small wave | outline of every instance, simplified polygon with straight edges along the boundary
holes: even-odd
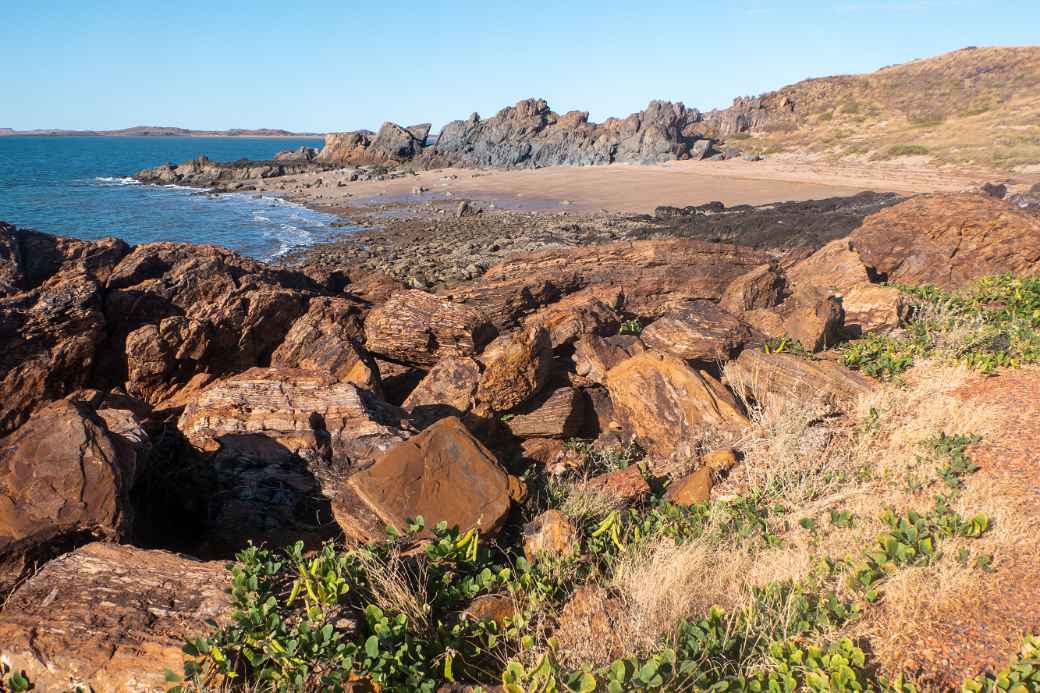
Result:
[[[121,186],[126,185],[140,185],[141,183],[135,179],[130,177],[102,177],[100,176],[95,178],[95,181],[108,185],[117,185]]]

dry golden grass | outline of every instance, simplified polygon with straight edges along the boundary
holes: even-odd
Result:
[[[622,555],[606,583],[616,600],[611,606],[612,633],[632,652],[650,652],[685,618],[702,616],[713,604],[735,612],[750,608],[755,599],[750,588],[808,577],[820,557],[859,557],[884,528],[878,517],[886,508],[926,510],[933,504],[936,460],[929,458],[923,444],[940,433],[989,435],[999,423],[993,412],[965,405],[954,393],[977,376],[966,369],[925,362],[910,371],[903,385],[881,385],[845,416],[822,417],[820,402],[780,400],[765,408],[750,407],[752,428],[737,444],[745,459],[717,489],[735,495],[761,494],[790,511],[772,529],[784,538],[781,545],[767,548],[713,530],[720,520],[716,503],[704,537],[679,545],[669,538],[649,539]],[[930,567],[903,570],[885,584],[885,618],[853,633],[870,639],[886,665],[913,637],[913,628],[902,623],[927,623],[929,603],[937,595],[948,605],[971,597],[987,574],[965,569],[945,559]],[[972,550],[1003,554],[1010,546],[1028,542],[1038,529],[1034,520],[1026,521],[992,489],[981,483],[968,487],[957,508],[969,516],[983,509],[994,518],[994,530],[972,545]],[[611,650],[594,641],[595,632],[569,632],[561,645],[572,665],[600,665]],[[856,519],[851,527],[839,528],[830,523],[830,510],[851,512]],[[784,623],[783,604],[758,617]],[[806,517],[816,522],[811,530],[798,523]],[[913,479],[933,482],[920,487],[907,482]],[[956,542],[946,551],[956,553]]]
[[[890,67],[869,74],[806,80],[763,97],[777,115],[766,129],[739,143],[758,152],[807,151],[834,158],[857,158],[879,161],[910,155],[919,163],[968,165],[1005,171],[1040,163],[1040,47],[1002,48],[996,47],[964,50]],[[794,104],[794,113],[787,113],[780,104],[786,99]]]

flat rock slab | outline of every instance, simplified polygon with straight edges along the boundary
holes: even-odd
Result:
[[[652,351],[647,351],[630,358],[607,372],[607,387],[619,422],[649,451],[667,457],[683,443],[698,439],[707,427],[741,428],[748,423],[731,393],[710,375],[693,369],[676,357]]]
[[[354,474],[345,482],[343,492],[333,500],[333,513],[348,537],[361,541],[384,537],[386,525],[404,530],[408,518],[423,517],[428,528],[442,521],[465,530],[475,526],[485,533],[495,531],[505,519],[519,484],[500,467],[492,454],[455,417],[440,420],[418,435],[392,448],[368,468]]]
[[[763,406],[777,406],[788,400],[795,402],[796,406],[818,404],[841,410],[846,409],[859,397],[870,393],[873,389],[873,382],[833,362],[822,360],[812,360],[788,353],[766,353],[759,349],[746,349],[740,356],[726,366],[724,379],[731,388],[747,399],[756,401]]]
[[[472,356],[480,353],[484,346],[496,336],[496,331],[481,311],[420,290],[409,290],[395,293],[384,304],[371,311],[365,321],[366,348],[373,353],[390,360],[416,366],[431,366],[445,356]]]
[[[738,319],[711,301],[698,300],[674,308],[645,328],[639,337],[649,348],[673,355],[683,360],[707,363],[726,362],[750,337],[750,330]]]
[[[981,193],[922,195],[867,217],[862,226],[850,235],[852,245],[862,261],[876,275],[889,281],[910,284],[930,283],[945,289],[956,289],[975,279],[1006,272],[1022,275],[1036,274],[1040,269],[1040,217],[1006,202]]]
[[[4,655],[12,669],[25,672],[38,691],[94,690],[138,692],[165,691],[169,685],[164,679],[164,669],[182,674],[184,655],[181,649],[185,638],[203,635],[211,629],[206,620],[224,620],[229,603],[225,591],[227,576],[223,562],[201,562],[164,551],[148,551],[125,546],[93,543],[52,561],[13,594],[0,616],[0,640]]]

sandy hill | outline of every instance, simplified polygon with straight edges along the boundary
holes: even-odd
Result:
[[[804,151],[840,158],[889,159],[908,156],[927,157],[931,163],[986,166],[1004,170],[1033,171],[1040,165],[1040,47],[970,48],[884,68],[869,74],[809,79],[754,98],[737,98],[731,108],[706,114],[709,122],[727,140],[761,153]]]

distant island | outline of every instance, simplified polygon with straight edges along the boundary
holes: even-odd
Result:
[[[199,130],[161,126],[136,126],[117,130],[77,130],[47,129],[17,130],[10,128],[0,128],[0,136],[141,136],[164,137],[320,137],[325,133],[297,133],[282,129],[259,128],[255,129]]]

